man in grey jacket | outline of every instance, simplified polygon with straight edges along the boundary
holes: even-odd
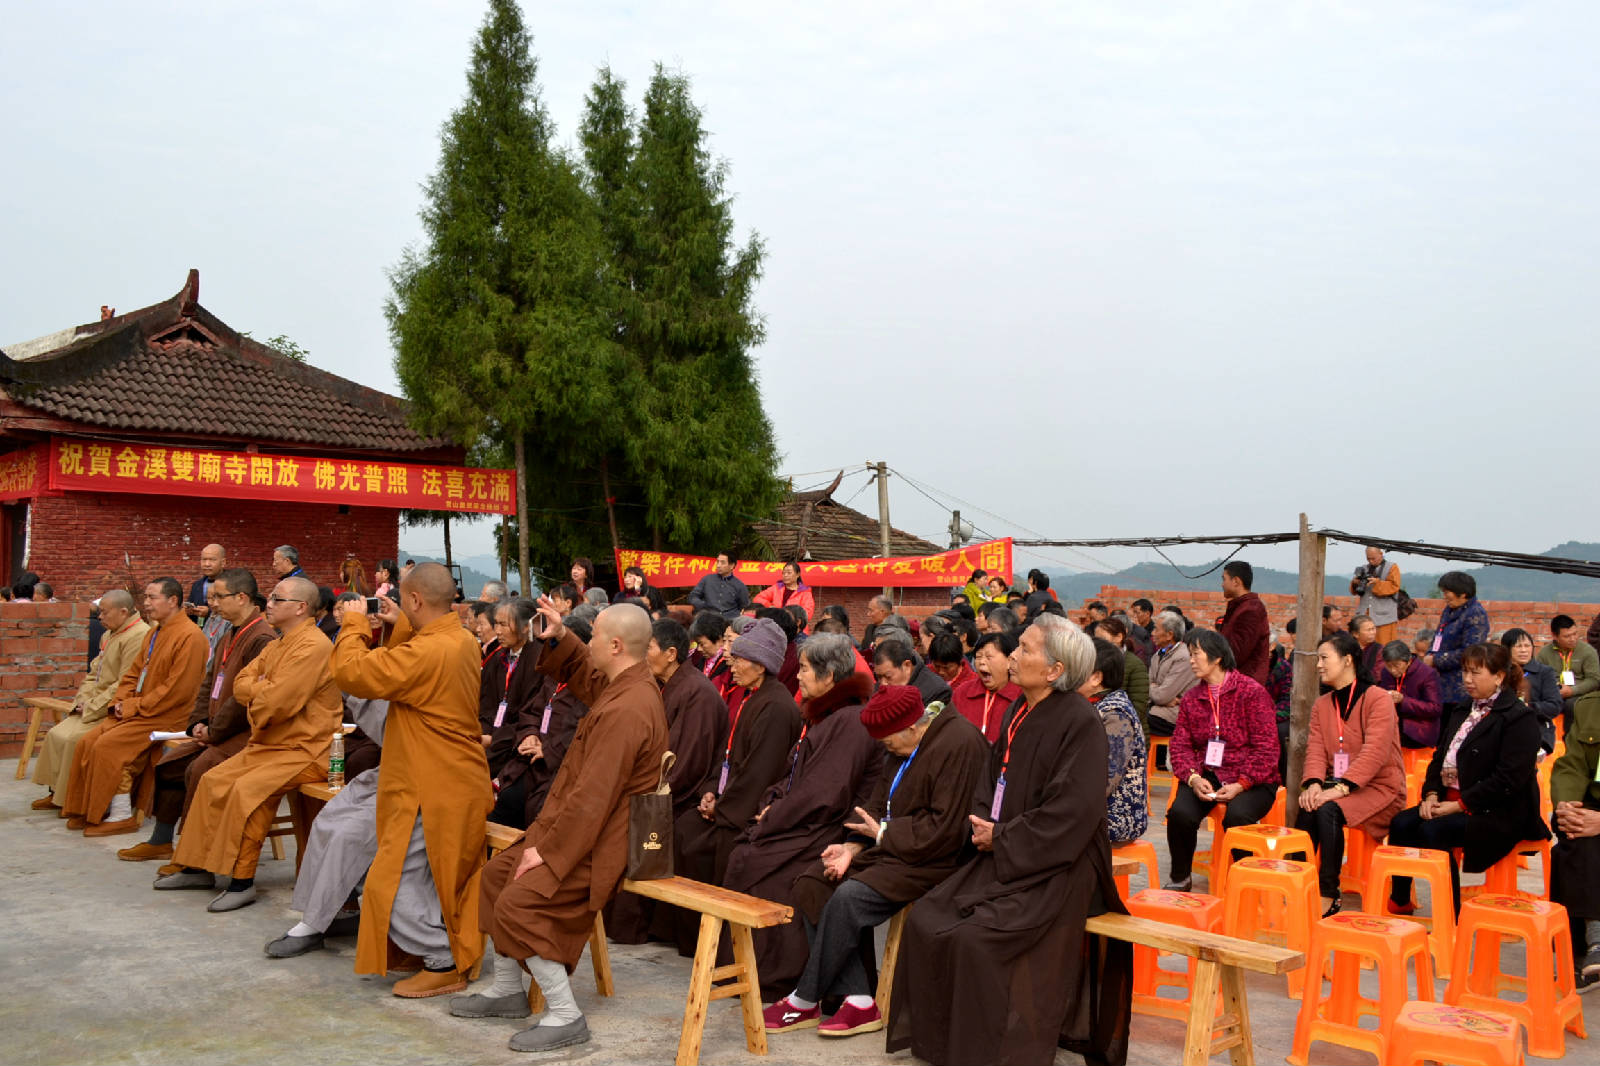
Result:
[[[738,560],[728,552],[722,552],[716,558],[714,572],[701,578],[689,595],[689,603],[696,611],[710,610],[730,619],[743,613],[751,603],[748,587],[733,574]]]
[[[1163,611],[1154,617],[1151,631],[1156,650],[1152,656],[1149,670],[1150,680],[1149,732],[1154,736],[1171,736],[1174,730],[1181,696],[1198,683],[1191,666],[1188,649],[1182,639],[1187,627],[1182,617],[1171,611]]]

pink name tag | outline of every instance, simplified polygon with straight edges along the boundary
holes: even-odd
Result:
[[[1214,768],[1221,768],[1225,747],[1225,742],[1219,739],[1214,739],[1208,742],[1204,762],[1206,766]]]
[[[1006,787],[1006,783],[1003,776],[997,780],[994,797],[991,808],[991,821],[998,821],[999,819]]]
[[[541,734],[548,734],[552,715],[553,703],[548,701],[542,716],[541,726],[539,730]]]
[[[728,782],[730,770],[729,762],[725,760],[722,765],[717,788],[718,795],[721,795],[725,790]]]
[[[499,702],[493,724],[493,727],[497,729],[502,725],[507,709],[507,701],[503,700]]]
[[[1333,757],[1333,776],[1336,778],[1342,778],[1346,777],[1348,772],[1350,759],[1349,754],[1342,752],[1336,752]]]
[[[1436,633],[1432,643],[1431,650],[1432,652],[1437,653],[1440,649],[1442,645],[1442,633]]]
[[[215,679],[210,698],[213,700],[220,699],[222,695],[224,677],[220,672]]]

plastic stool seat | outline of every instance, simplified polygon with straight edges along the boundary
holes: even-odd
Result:
[[[1552,841],[1546,839],[1538,841],[1531,840],[1520,842],[1504,857],[1489,868],[1481,885],[1467,886],[1462,889],[1463,900],[1486,895],[1516,896],[1531,899],[1541,898],[1548,899],[1550,891]],[[1541,857],[1545,886],[1544,897],[1537,897],[1520,889],[1518,885],[1518,874],[1521,864],[1521,856],[1537,852]]]
[[[1388,1066],[1421,1066],[1426,1061],[1444,1061],[1461,1066],[1523,1066],[1525,1061],[1521,1036],[1522,1025],[1515,1017],[1496,1011],[1478,1010],[1441,1004],[1417,1002],[1405,1004],[1392,1025],[1387,1060]]]
[[[1393,877],[1406,877],[1424,881],[1429,885],[1431,915],[1410,915],[1408,919],[1427,926],[1435,973],[1443,977],[1450,976],[1456,933],[1456,923],[1451,885],[1450,856],[1444,851],[1387,845],[1379,845],[1373,849],[1365,890],[1362,894],[1362,910],[1368,914],[1384,915]]]
[[[1567,911],[1559,904],[1507,895],[1485,895],[1463,902],[1457,932],[1452,977],[1445,994],[1446,1004],[1503,1012],[1517,1018],[1527,1030],[1528,1053],[1543,1058],[1562,1058],[1565,1051],[1565,1031],[1586,1039],[1582,1008],[1576,990]],[[1505,974],[1500,971],[1500,943],[1502,936],[1522,940],[1525,950],[1525,977]],[[1500,991],[1521,991],[1526,997],[1521,1002],[1497,998]]]
[[[1307,1066],[1311,1042],[1319,1040],[1371,1051],[1381,1064],[1389,1062],[1388,1047],[1391,1026],[1410,996],[1406,962],[1414,966],[1417,1000],[1431,1002],[1434,998],[1434,983],[1426,929],[1420,924],[1399,918],[1342,912],[1320,920],[1312,929],[1305,990],[1297,1018],[1292,1049],[1286,1060],[1295,1066]],[[1379,1000],[1370,1000],[1360,995],[1361,961],[1373,961],[1379,982]],[[1379,1024],[1376,1030],[1360,1028],[1361,1016],[1377,1017]],[[1331,980],[1330,994],[1325,1001],[1322,995],[1323,979]]]
[[[1143,868],[1148,888],[1159,888],[1158,856],[1154,844],[1145,840],[1139,840],[1111,847],[1114,858],[1130,859],[1139,863]],[[1116,879],[1121,896],[1125,901],[1129,898],[1131,888],[1129,875],[1117,875]]]
[[[1300,856],[1307,862],[1316,858],[1311,836],[1304,831],[1266,823],[1230,827],[1224,831],[1220,856],[1220,867],[1212,883],[1218,893],[1225,891],[1227,871],[1234,851],[1244,851],[1253,856],[1265,858],[1283,858],[1291,855]]]
[[[1309,863],[1289,860],[1249,857],[1231,865],[1224,900],[1224,931],[1226,935],[1259,942],[1275,944],[1303,952],[1309,949],[1312,923],[1319,911],[1316,869]],[[1286,974],[1290,997],[1299,998],[1305,978],[1304,969],[1297,969]]]
[[[1132,1010],[1136,1013],[1185,1021],[1189,1016],[1190,992],[1198,959],[1186,957],[1186,971],[1165,970],[1159,964],[1160,952],[1153,948],[1135,944]],[[1210,933],[1219,931],[1222,924],[1223,899],[1200,893],[1184,893],[1158,889],[1146,889],[1132,895],[1125,900],[1131,915]],[[1184,989],[1183,997],[1161,997],[1157,990],[1162,987],[1178,987]],[[1217,1011],[1222,1009],[1220,991],[1217,998]]]

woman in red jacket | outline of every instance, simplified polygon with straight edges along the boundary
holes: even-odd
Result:
[[[754,604],[777,608],[784,608],[795,604],[805,610],[809,625],[816,618],[816,607],[812,590],[801,581],[802,575],[799,563],[792,561],[783,563],[781,580],[754,596]]]

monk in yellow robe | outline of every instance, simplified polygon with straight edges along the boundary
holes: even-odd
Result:
[[[282,635],[240,670],[233,683],[234,698],[248,709],[250,738],[242,750],[201,776],[187,814],[173,861],[183,869],[155,880],[154,889],[212,888],[215,873],[231,876],[230,885],[207,906],[210,912],[234,911],[255,901],[256,894],[253,880],[261,849],[282,797],[302,784],[327,780],[329,750],[334,732],[342,728],[343,703],[330,669],[332,645],[313,621],[320,594],[314,582],[298,576],[280,581],[267,600],[266,621]]]
[[[149,735],[154,731],[178,732],[184,730],[205,672],[209,647],[203,633],[182,610],[183,587],[172,577],[163,577],[149,583],[144,590],[145,614],[154,628],[120,681],[108,716],[79,741],[64,807],[69,829],[84,829],[86,837],[137,832],[143,819],[134,812],[149,810],[154,791],[154,776],[146,775],[138,798],[129,795],[133,782],[147,766],[154,749]]]
[[[452,607],[456,588],[449,571],[437,563],[420,563],[401,579],[397,602],[382,597],[379,619],[392,629],[385,647],[369,648],[370,623],[364,600],[347,600],[332,657],[333,680],[350,696],[389,701],[377,798],[377,853],[366,878],[355,972],[387,973],[389,944],[423,959],[423,970],[393,986],[394,995],[418,999],[460,991],[483,953],[478,916],[479,876],[484,860],[485,823],[492,804],[490,778],[477,713],[480,678],[480,652],[476,639],[463,628]]]
[[[46,734],[44,745],[35,767],[34,782],[50,788],[50,794],[33,801],[32,810],[60,810],[67,793],[78,741],[106,716],[122,675],[137,656],[140,644],[150,627],[137,613],[132,595],[121,588],[104,593],[99,602],[101,622],[106,631],[100,651],[74,697],[72,712]]]

